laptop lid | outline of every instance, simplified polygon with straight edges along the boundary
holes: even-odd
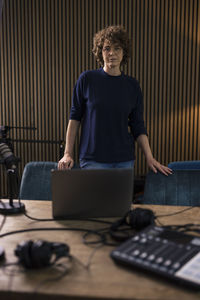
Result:
[[[76,218],[115,217],[121,217],[129,210],[132,202],[133,192],[133,169],[90,169],[85,170],[81,169],[74,169],[70,170],[52,170],[52,202],[53,218]]]

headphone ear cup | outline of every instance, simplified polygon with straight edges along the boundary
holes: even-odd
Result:
[[[30,253],[33,242],[34,241],[30,240],[27,242],[22,242],[19,244],[17,246],[15,250],[15,254],[18,258],[20,263],[27,269],[32,268],[32,263],[30,255]]]
[[[137,208],[132,211],[130,211],[127,217],[127,224],[128,224],[133,228],[137,230],[143,229],[144,228],[150,225],[155,223],[155,216],[152,210],[149,209]]]
[[[32,244],[32,246],[30,250],[30,258],[32,265],[33,268],[38,268],[42,267],[47,266],[50,264],[51,254],[51,243],[49,243],[45,241],[38,240]]]

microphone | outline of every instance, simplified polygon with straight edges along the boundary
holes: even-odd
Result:
[[[5,214],[13,214],[20,213],[25,211],[25,207],[24,204],[19,201],[18,203],[13,203],[13,199],[19,198],[18,197],[20,180],[19,179],[19,175],[18,171],[17,164],[19,160],[17,157],[15,157],[9,145],[2,141],[2,143],[0,140],[0,157],[2,161],[6,168],[7,172],[8,194],[9,192],[9,203],[7,203],[0,201],[0,213]]]
[[[2,159],[4,164],[5,164],[7,170],[8,169],[13,169],[17,168],[17,165],[18,159],[15,157],[10,148],[6,143],[2,142],[0,142],[0,158]]]

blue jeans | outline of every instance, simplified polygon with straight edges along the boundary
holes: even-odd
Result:
[[[133,168],[134,166],[134,160],[122,162],[110,163],[103,163],[90,160],[80,159],[80,165],[81,169],[104,169],[121,168]]]

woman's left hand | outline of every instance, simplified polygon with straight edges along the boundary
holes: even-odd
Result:
[[[156,159],[152,158],[150,159],[148,159],[147,162],[148,165],[151,170],[155,173],[159,172],[158,171],[162,173],[167,176],[171,174],[172,174],[172,170],[169,168],[159,163]]]

